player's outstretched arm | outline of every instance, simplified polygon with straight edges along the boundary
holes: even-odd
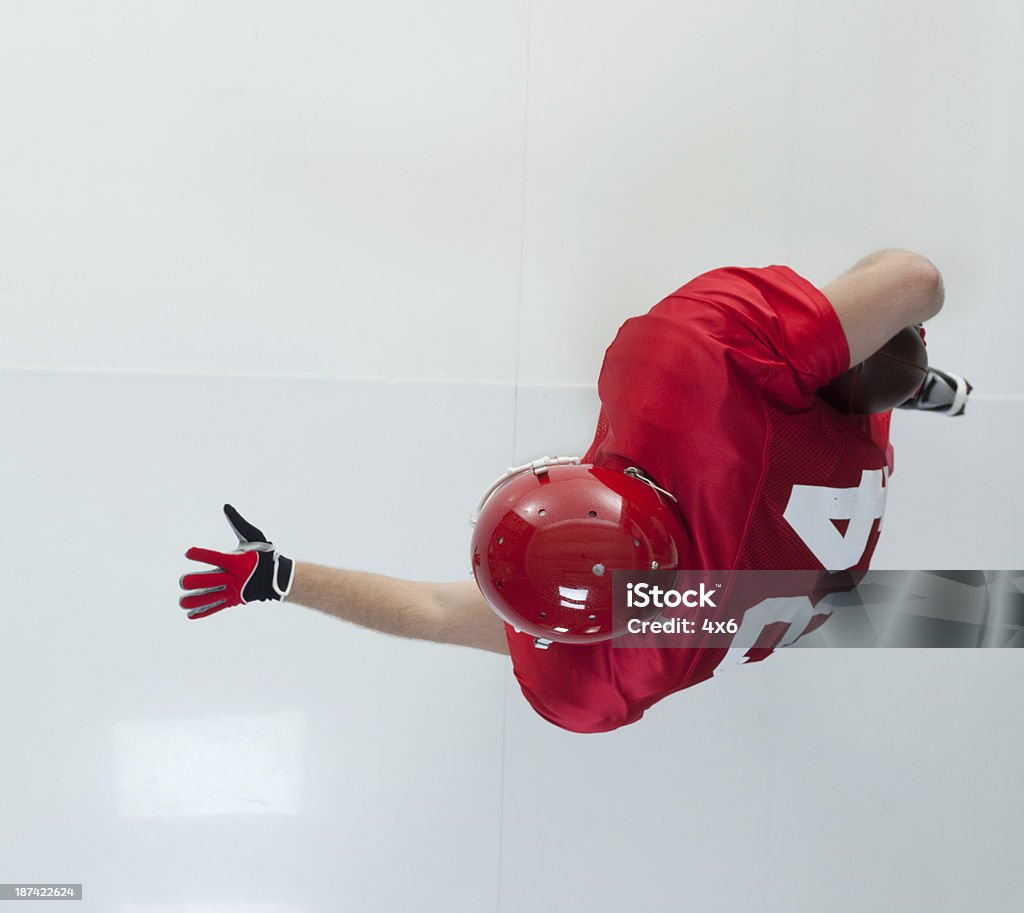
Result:
[[[504,654],[508,653],[504,624],[491,609],[472,580],[443,583],[405,580],[366,572],[340,569],[297,561],[293,586],[287,600],[375,630],[405,637],[462,645]]]
[[[349,570],[296,561],[282,555],[263,532],[243,518],[231,505],[224,505],[225,516],[239,540],[237,549],[229,552],[192,547],[185,554],[186,558],[212,565],[214,569],[183,574],[179,584],[186,594],[178,600],[190,619],[204,618],[232,606],[265,600],[294,602],[364,627],[399,636],[469,646],[499,653],[508,653],[504,625],[485,602],[474,581],[443,583],[405,580],[362,571]]]

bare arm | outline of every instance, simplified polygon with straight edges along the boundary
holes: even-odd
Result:
[[[367,572],[341,569],[303,562],[296,562],[292,587],[285,601],[303,605],[364,627],[403,637],[463,645],[498,653],[508,654],[504,623],[492,612],[473,580],[444,583],[405,580]]]
[[[821,289],[833,306],[843,328],[850,351],[852,366],[864,361],[907,325],[925,322],[938,313],[944,303],[944,286],[941,274],[931,261],[919,254],[897,249],[880,251],[859,262],[850,271]]]

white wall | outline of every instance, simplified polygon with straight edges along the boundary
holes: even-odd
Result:
[[[258,603],[187,623],[176,603],[188,546],[234,547],[220,507],[229,500],[295,558],[419,579],[455,579],[468,575],[468,515],[484,485],[516,460],[586,449],[597,412],[595,374],[618,325],[714,266],[784,263],[823,285],[871,250],[898,245],[927,254],[944,272],[948,306],[928,329],[932,362],[966,373],[978,391],[964,420],[898,414],[893,424],[897,466],[877,567],[1019,567],[1019,445],[1024,396],[1017,262],[1024,237],[1019,101],[1024,13],[1015,1],[755,4],[398,2],[382,4],[5,0],[0,8],[0,387],[7,432],[0,453],[4,598],[0,616],[0,882],[84,882],[82,910],[124,913],[651,910],[908,911],[1012,908],[1023,801],[1015,787],[1024,679],[1014,652],[791,650],[660,703],[638,725],[604,735],[576,736],[548,726],[527,707],[502,656],[373,635],[297,606]]]

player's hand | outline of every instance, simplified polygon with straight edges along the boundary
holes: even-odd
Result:
[[[188,593],[179,600],[180,607],[188,612],[188,618],[202,618],[228,607],[263,600],[283,600],[290,592],[294,571],[294,562],[281,554],[260,530],[248,522],[229,504],[224,504],[224,511],[231,526],[239,540],[239,547],[230,553],[192,547],[185,554],[185,558],[214,565],[214,570],[185,574],[179,579],[180,587]]]

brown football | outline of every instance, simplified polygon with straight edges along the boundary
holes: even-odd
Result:
[[[895,407],[913,395],[924,380],[928,366],[926,347],[917,327],[908,325],[869,358],[840,375],[817,391],[819,395],[839,411],[848,414],[870,414],[879,413]]]

